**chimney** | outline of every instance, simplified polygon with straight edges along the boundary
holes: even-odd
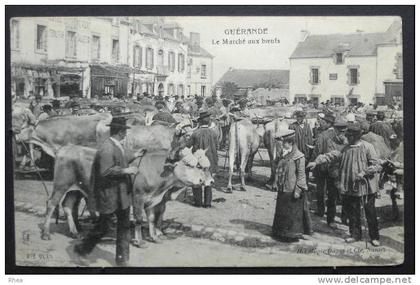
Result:
[[[300,35],[300,42],[304,42],[309,35],[309,31],[305,30],[301,30]]]
[[[195,52],[199,52],[200,50],[200,33],[190,32],[190,43],[191,49]]]

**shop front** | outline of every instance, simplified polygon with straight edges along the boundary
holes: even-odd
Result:
[[[62,96],[70,96],[73,94],[80,94],[82,87],[83,68],[75,68],[50,64],[38,64],[16,63],[12,65],[12,90],[19,98],[28,98],[37,95],[47,98],[56,98]]]
[[[400,104],[402,107],[403,99],[403,82],[401,81],[386,81],[384,82],[385,88],[385,100],[384,105],[387,104],[385,105],[393,104],[391,105]]]
[[[127,97],[127,91],[129,76],[129,71],[127,68],[108,65],[90,65],[91,83],[91,96],[100,99],[118,98],[122,98]]]

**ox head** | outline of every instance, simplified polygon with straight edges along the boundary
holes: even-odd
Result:
[[[185,186],[202,186],[200,185],[208,186],[212,185],[214,181],[207,167],[207,166],[211,165],[206,156],[205,158],[200,155],[196,156],[196,155],[192,153],[192,148],[186,147],[179,151],[179,160],[175,162],[165,164],[165,170],[163,176],[168,175],[168,171],[172,172],[179,182]]]

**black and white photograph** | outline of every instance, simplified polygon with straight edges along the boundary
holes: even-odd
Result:
[[[197,16],[113,15],[111,8],[108,16],[12,16],[8,24],[10,67],[9,119],[12,156],[12,195],[15,266],[24,267],[86,267],[189,268],[274,267],[391,267],[403,264],[406,256],[406,213],[415,210],[405,207],[404,151],[407,141],[404,135],[404,97],[415,94],[404,94],[404,45],[403,20],[400,16],[382,15],[356,16]]]

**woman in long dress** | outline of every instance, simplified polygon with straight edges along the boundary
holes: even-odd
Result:
[[[277,164],[275,180],[275,184],[278,192],[277,197],[276,207],[272,229],[273,238],[288,242],[298,241],[299,238],[302,238],[302,234],[312,234],[311,221],[309,216],[307,188],[305,170],[305,158],[303,153],[298,150],[295,144],[294,130],[285,130],[277,135],[276,139],[280,145],[282,150],[279,154],[279,158]]]

